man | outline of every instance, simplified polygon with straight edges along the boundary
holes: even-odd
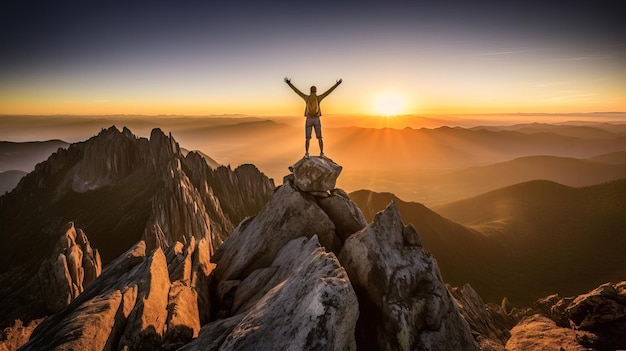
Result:
[[[320,156],[324,157],[320,117],[322,116],[320,105],[321,100],[330,94],[338,85],[342,83],[342,79],[337,80],[335,85],[322,94],[320,95],[316,95],[316,87],[311,85],[310,92],[310,96],[303,93],[294,86],[289,78],[285,78],[285,82],[302,98],[303,98],[306,104],[304,115],[306,117],[305,130],[305,158],[309,158],[309,146],[312,130],[314,128],[316,137],[318,139],[320,151]]]

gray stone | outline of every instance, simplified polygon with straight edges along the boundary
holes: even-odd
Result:
[[[342,241],[344,241],[352,234],[364,228],[367,224],[364,216],[359,208],[351,201],[346,193],[340,189],[334,189],[329,197],[319,199],[318,203],[335,225],[337,234]]]
[[[281,186],[263,208],[257,216],[240,224],[233,233],[216,252],[211,259],[218,266],[215,270],[215,275],[218,281],[238,279],[243,279],[256,269],[270,266],[279,250],[290,240],[302,236],[310,237],[317,235],[321,244],[330,251],[338,252],[341,247],[341,243],[335,232],[335,226],[325,213],[314,200],[306,198],[288,183]]]
[[[317,240],[317,235],[309,239],[302,237],[291,240],[282,248],[271,265],[271,269],[260,269],[260,274],[250,274],[237,288],[237,293],[243,295],[253,304],[248,308],[240,308],[243,312],[231,317],[211,323],[203,327],[198,338],[182,350],[355,350],[354,330],[358,316],[358,302],[347,275],[334,254],[325,252]],[[256,295],[253,290],[263,291]],[[224,341],[217,344],[215,340]],[[247,292],[240,292],[243,288]]]
[[[430,254],[419,246],[406,246],[404,237],[405,227],[401,220],[396,206],[393,201],[386,209],[376,215],[373,222],[361,231],[349,237],[344,244],[339,259],[346,270],[359,297],[362,315],[357,332],[360,348],[371,348],[375,344],[379,350],[478,350],[478,346],[472,336],[467,322],[462,318],[456,305],[443,283],[436,262]]]
[[[326,192],[335,188],[336,181],[343,168],[326,157],[311,157],[309,158],[304,158],[295,163],[290,169],[294,175],[294,185],[299,189],[306,192]]]

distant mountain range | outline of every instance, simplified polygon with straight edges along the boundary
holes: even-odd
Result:
[[[432,128],[369,128],[365,118],[324,116],[322,120],[326,154],[345,168],[338,185],[348,191],[364,189],[381,192],[391,192],[402,198],[432,206],[476,195],[505,186],[536,179],[544,179],[571,186],[584,186],[626,177],[626,124],[597,122],[533,123],[511,125],[466,127],[438,127],[428,124]],[[260,118],[241,116],[198,118],[171,116],[150,117],[140,116],[106,116],[99,118],[58,117],[2,118],[0,138],[23,138],[27,135],[33,138],[60,138],[71,141],[92,135],[101,128],[116,123],[123,123],[133,129],[137,135],[148,136],[152,127],[161,127],[174,133],[180,143],[190,150],[202,150],[211,155],[216,164],[231,165],[254,163],[270,177],[280,182],[286,170],[285,166],[304,155],[303,117]],[[398,118],[416,124],[421,119],[413,116]],[[316,143],[312,143],[311,152],[314,156],[318,151]],[[617,120],[621,114],[601,114],[602,119],[614,115]],[[581,119],[582,115],[572,115],[571,119]],[[345,121],[350,121],[353,126],[346,126]],[[41,127],[34,133],[33,126]],[[590,119],[598,116],[589,114]],[[526,116],[518,115],[517,120]]]
[[[577,294],[605,282],[624,279],[626,272],[623,262],[623,254],[626,250],[626,178],[588,187],[574,188],[547,181],[534,181],[517,184],[468,199],[430,209],[418,203],[404,202],[392,194],[358,191],[350,194],[351,199],[361,208],[368,219],[392,200],[396,201],[404,221],[415,225],[426,247],[437,259],[445,279],[453,285],[469,282],[486,301],[498,301],[505,296],[514,304],[529,304],[536,298],[556,292],[563,295]]]

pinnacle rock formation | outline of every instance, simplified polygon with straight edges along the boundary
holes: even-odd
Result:
[[[443,282],[435,260],[421,245],[418,234],[413,226],[403,224],[394,201],[386,209],[375,216],[374,221],[365,228],[347,239],[339,257],[340,261],[345,268],[358,296],[361,307],[361,315],[357,329],[358,349],[387,350],[479,350],[468,325],[461,316],[455,303]]]
[[[192,244],[183,245],[180,255],[190,255],[189,274],[180,275],[178,280],[170,281],[170,272],[175,272],[185,259],[177,259],[178,254],[175,249],[166,254],[158,247],[150,253],[146,253],[146,244],[142,240],[107,266],[99,277],[68,305],[42,322],[34,331],[29,341],[20,350],[37,350],[46,349],[53,345],[58,350],[135,350],[176,349],[197,337],[203,317],[200,312],[210,307],[210,302],[202,300],[201,296],[208,296],[208,280],[213,267],[208,261],[209,250],[201,247],[208,245],[204,239]]]
[[[57,311],[68,304],[81,293],[92,282],[101,274],[102,264],[98,250],[91,247],[86,235],[82,230],[74,228],[74,223],[70,222],[64,235],[60,237],[50,258],[43,261],[38,272],[39,283],[43,300],[47,308],[53,311]]]

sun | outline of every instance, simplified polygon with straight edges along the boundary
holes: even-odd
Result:
[[[397,94],[391,93],[384,93],[374,98],[373,103],[374,112],[379,115],[387,117],[398,116],[396,115],[402,114],[405,106],[405,102],[403,98]]]

